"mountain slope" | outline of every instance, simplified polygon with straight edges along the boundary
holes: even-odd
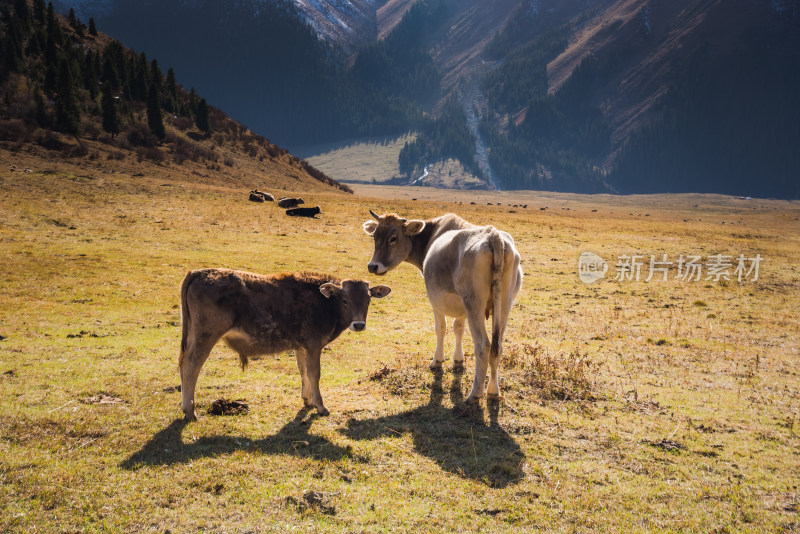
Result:
[[[258,186],[288,190],[350,190],[230,118],[193,92],[185,91],[179,84],[171,68],[164,76],[156,60],[149,61],[144,53],[137,54],[102,33],[93,34],[77,19],[66,20],[44,9],[44,3],[34,3],[33,11],[25,2],[17,2],[15,8],[3,9],[0,20],[0,148],[6,161],[19,170],[37,168],[55,172],[61,167],[92,169],[108,173],[121,173],[240,187]]]
[[[400,156],[408,181],[415,180],[429,164],[452,157],[489,184],[493,174],[501,188],[536,188],[575,191],[666,191],[667,186],[748,195],[797,195],[792,176],[800,174],[800,166],[786,147],[800,141],[800,135],[789,125],[800,120],[794,93],[800,77],[800,6],[796,0],[380,0],[271,0],[223,3],[207,0],[109,0],[115,8],[102,16],[127,43],[147,42],[183,73],[184,78],[252,128],[286,145],[301,148],[317,143],[364,137],[396,137],[413,130],[422,133]],[[666,180],[665,169],[681,175],[680,180]],[[94,6],[103,0],[84,0]]]

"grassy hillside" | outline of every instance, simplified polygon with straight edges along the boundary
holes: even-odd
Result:
[[[779,532],[797,529],[800,467],[797,421],[800,414],[797,265],[800,209],[790,203],[707,196],[647,197],[587,197],[555,194],[470,192],[359,186],[361,197],[319,191],[305,199],[323,209],[320,220],[291,220],[273,206],[248,203],[240,190],[209,179],[208,183],[95,172],[54,163],[52,170],[26,173],[0,168],[0,286],[0,530],[5,532],[122,531],[466,531],[655,531]],[[323,419],[302,410],[295,358],[280,353],[254,362],[242,373],[232,351],[217,346],[201,374],[197,395],[201,420],[187,425],[180,420],[177,362],[180,334],[179,285],[188,269],[221,265],[260,272],[311,269],[364,278],[373,243],[359,228],[370,209],[427,218],[447,211],[512,232],[524,260],[525,282],[511,315],[501,373],[502,402],[466,409],[461,402],[472,379],[474,362],[468,333],[466,373],[431,374],[426,368],[435,346],[432,317],[419,273],[407,264],[374,281],[391,285],[392,295],[372,304],[365,333],[346,332],[324,352],[321,389],[332,416]],[[591,249],[611,262],[622,254],[760,254],[764,258],[758,282],[579,282],[576,272],[578,254]],[[204,411],[220,397],[246,400],[251,410],[245,415],[215,418]]]
[[[184,90],[171,67],[164,75],[157,60],[149,60],[144,52],[138,54],[72,16],[68,19],[57,16],[41,2],[29,3],[20,1],[0,7],[0,151],[7,166],[41,172],[63,167],[79,173],[117,173],[248,187],[256,186],[284,189],[336,189],[344,191],[348,189],[226,115],[192,90]]]

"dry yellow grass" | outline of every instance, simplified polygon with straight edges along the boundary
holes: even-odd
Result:
[[[75,162],[49,162],[16,153],[33,172],[9,172],[6,160],[0,171],[0,336],[0,531],[105,531],[344,532],[423,531],[634,531],[770,532],[797,531],[800,469],[798,350],[800,210],[794,203],[709,196],[594,197],[526,192],[467,192],[358,186],[356,196],[299,189],[309,205],[322,205],[320,219],[288,219],[274,205],[247,203],[246,191],[260,175],[255,169],[238,183],[223,177],[174,176],[167,170],[105,174]],[[431,314],[419,272],[406,264],[379,280],[394,289],[389,298],[372,303],[366,333],[346,332],[323,353],[322,392],[332,416],[321,419],[300,409],[299,379],[293,357],[267,356],[241,372],[231,351],[218,346],[201,374],[197,395],[200,411],[221,397],[247,400],[249,414],[232,417],[205,416],[188,425],[181,422],[176,363],[180,335],[179,284],[188,269],[222,265],[261,272],[311,269],[364,278],[373,243],[360,229],[370,209],[423,218],[453,211],[476,223],[492,224],[513,234],[524,260],[525,281],[507,330],[505,363],[501,365],[503,402],[468,410],[461,403],[473,371],[469,338],[466,373],[431,374],[426,368],[435,344]],[[760,254],[764,258],[758,282],[579,282],[577,256],[588,249],[613,262],[621,254]]]

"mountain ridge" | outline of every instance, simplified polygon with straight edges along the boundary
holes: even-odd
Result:
[[[19,1],[14,8],[0,13],[0,48],[4,53],[0,65],[0,150],[14,168],[57,172],[59,167],[141,176],[148,175],[171,181],[178,180],[243,187],[259,186],[285,190],[353,191],[230,118],[192,91],[186,91],[177,81],[172,68],[164,76],[156,60],[148,61],[145,54],[124,48],[119,42],[72,17],[66,19],[52,12],[46,13],[43,2],[34,3],[33,12],[25,1]]]

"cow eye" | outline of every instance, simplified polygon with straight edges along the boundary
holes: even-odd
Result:
[[[345,306],[349,306],[349,302],[348,299],[344,298],[342,300],[342,304]]]
[[[391,236],[388,241],[389,245],[393,245],[396,244],[397,240],[397,237],[395,236]]]

